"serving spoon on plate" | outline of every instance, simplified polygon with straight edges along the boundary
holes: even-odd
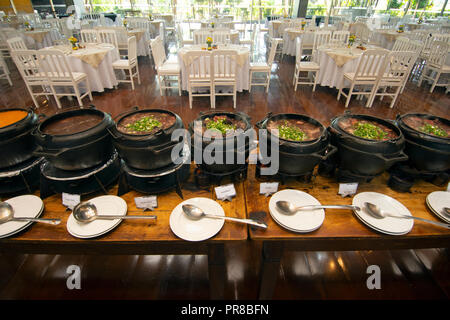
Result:
[[[8,203],[6,202],[0,202],[0,224],[2,224],[11,221],[28,221],[45,223],[54,225],[58,225],[61,221],[60,219],[46,219],[42,218],[20,217],[14,217],[14,210],[12,206]]]
[[[267,226],[264,222],[260,222],[256,220],[250,219],[243,219],[231,217],[217,215],[211,214],[207,214],[200,208],[194,205],[188,204],[186,204],[182,206],[183,213],[184,212],[187,217],[193,220],[198,220],[204,217],[216,218],[233,221],[243,223],[249,224],[253,226],[265,229],[267,228]]]
[[[292,202],[286,201],[277,201],[276,203],[276,207],[278,208],[280,212],[286,215],[293,215],[299,211],[309,211],[319,209],[346,209],[355,210],[359,211],[361,209],[359,207],[351,205],[314,205],[296,206],[291,203]]]
[[[405,215],[396,215],[384,211],[376,205],[369,202],[365,202],[364,205],[365,208],[367,213],[373,217],[378,219],[382,219],[386,217],[402,218],[419,220],[420,221],[425,222],[439,226],[449,229],[450,229],[450,224],[442,223],[422,218],[413,216]]]
[[[73,210],[73,215],[76,220],[82,223],[88,223],[97,219],[107,220],[126,219],[151,219],[156,220],[158,216],[152,215],[147,216],[133,215],[120,216],[112,215],[99,215],[96,207],[93,203],[89,202],[83,202],[76,205]]]

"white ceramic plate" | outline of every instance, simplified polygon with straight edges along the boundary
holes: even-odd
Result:
[[[411,216],[410,211],[400,202],[386,195],[375,192],[363,192],[356,195],[353,199],[353,205],[360,207],[361,211],[354,210],[355,215],[365,224],[375,230],[390,235],[402,235],[410,232],[414,224],[414,219],[407,219],[391,217],[387,217],[382,219],[378,219],[369,215],[364,207],[364,202],[369,202],[375,204],[384,211],[392,214],[405,215]]]
[[[324,209],[319,209],[308,211],[301,211],[291,216],[280,213],[276,206],[276,202],[282,200],[291,202],[294,206],[313,205],[320,205],[321,203],[315,198],[307,193],[297,190],[287,189],[275,193],[271,198],[269,202],[269,212],[274,220],[283,227],[291,231],[303,233],[311,232],[319,228],[322,224],[325,217],[325,213]]]
[[[40,216],[44,209],[44,204],[42,200],[38,197],[33,195],[24,195],[16,197],[4,201],[8,203],[14,208],[14,217],[27,217],[36,218]],[[10,221],[0,225],[0,238],[3,238],[11,236],[23,230],[33,223],[29,221]]]
[[[202,209],[206,213],[225,216],[225,213],[220,204],[213,200],[206,198],[199,197],[186,200],[181,203],[174,208],[170,216],[170,228],[178,237],[188,241],[202,241],[210,238],[216,235],[222,228],[225,221],[222,219],[205,217],[198,220],[189,219],[184,213],[181,207],[186,204],[192,204]]]
[[[67,221],[67,229],[70,234],[75,237],[84,239],[97,237],[110,231],[116,227],[121,223],[122,219],[110,220],[104,220],[98,219],[88,223],[81,223],[74,219],[72,212]],[[96,207],[99,215],[111,215],[124,216],[127,212],[127,204],[122,198],[110,195],[106,195],[91,199],[89,202],[92,202]]]
[[[442,212],[444,207],[446,207],[450,208],[450,192],[442,191],[437,191],[430,193],[426,198],[426,202],[428,206],[431,210],[434,213],[440,218],[448,223],[450,223],[450,217],[445,216]]]

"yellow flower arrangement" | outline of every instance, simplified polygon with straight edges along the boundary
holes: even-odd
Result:
[[[348,47],[352,46],[356,39],[356,35],[350,35],[348,39]]]
[[[69,41],[70,43],[71,41],[72,47],[73,50],[77,50],[78,48],[77,44],[78,40],[78,39],[72,36],[68,39]]]
[[[125,18],[123,21],[123,26],[126,27],[127,27],[128,22],[127,21]]]
[[[305,22],[307,21],[302,21],[301,24],[301,28],[303,31],[307,23]]]
[[[206,41],[208,47],[208,51],[209,50],[213,49],[211,47],[211,45],[213,41],[214,40],[210,37],[208,37],[207,36]]]

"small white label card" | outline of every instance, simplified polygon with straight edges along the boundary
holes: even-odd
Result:
[[[260,194],[264,194],[265,196],[269,196],[272,194],[277,192],[279,183],[277,182],[269,182],[265,183],[260,183]]]
[[[68,208],[72,210],[76,205],[80,203],[81,199],[80,195],[76,194],[62,193],[62,204]]]
[[[234,196],[236,196],[236,191],[234,185],[235,184],[227,184],[229,185],[218,186],[220,187],[215,187],[215,189],[216,195],[218,200],[224,200],[231,201]]]
[[[356,192],[358,187],[358,183],[340,183],[339,185],[339,189],[338,194],[342,195],[344,197],[354,195]]]
[[[153,195],[152,196],[136,197],[134,198],[135,200],[136,207],[139,208],[146,210],[150,210],[152,211],[158,206],[157,201],[157,196]]]

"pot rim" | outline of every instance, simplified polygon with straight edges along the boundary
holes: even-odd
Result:
[[[177,114],[171,111],[162,109],[138,109],[136,110],[132,110],[120,116],[119,117],[117,121],[115,121],[115,123],[113,127],[117,133],[131,139],[134,138],[138,138],[156,136],[158,132],[162,131],[164,132],[170,130],[176,126],[177,120],[179,117]],[[120,131],[117,126],[125,118],[132,115],[133,114],[139,113],[143,113],[145,112],[165,113],[169,114],[175,118],[175,122],[171,126],[164,129],[159,130],[154,133],[139,134],[127,133]]]
[[[330,126],[331,129],[337,130],[341,133],[349,137],[354,138],[363,143],[376,144],[389,143],[396,142],[402,138],[402,131],[393,123],[386,119],[380,118],[374,116],[363,114],[345,114],[336,117],[332,119]],[[385,140],[366,139],[349,133],[341,128],[338,124],[343,118],[369,118],[374,121],[380,123],[396,130],[397,137],[391,139]]]
[[[0,128],[0,133],[12,128],[12,127],[20,125],[26,122],[29,118],[31,116],[35,113],[34,112],[31,108],[28,109],[15,107],[13,108],[9,108],[0,110],[0,113],[4,112],[13,111],[23,111],[27,113],[27,115],[23,118],[20,120],[3,127]]]
[[[107,117],[107,113],[97,109],[78,109],[76,110],[71,110],[60,113],[55,114],[47,118],[41,123],[38,125],[37,130],[38,133],[43,136],[51,136],[56,138],[73,137],[84,134],[85,133],[101,126]],[[78,112],[96,113],[103,116],[99,123],[91,127],[84,130],[73,133],[65,134],[50,134],[42,132],[41,128],[46,124],[50,123],[57,118],[61,117],[63,119],[68,118],[64,116],[66,116],[69,114],[80,113]],[[59,120],[61,119],[56,119]]]
[[[430,114],[420,113],[408,113],[403,115],[399,116],[397,120],[399,121],[401,126],[405,126],[407,130],[411,130],[415,133],[422,135],[426,135],[419,138],[425,138],[438,139],[439,142],[450,142],[450,136],[446,137],[441,137],[424,132],[418,130],[413,128],[406,123],[402,120],[410,116],[416,116],[426,118],[436,118],[444,122],[450,122],[448,119]]]
[[[267,123],[272,119],[279,116],[295,116],[293,117],[299,116],[303,118],[307,118],[308,120],[312,120],[318,124],[319,124],[318,128],[322,128],[322,130],[320,136],[314,139],[309,140],[299,141],[285,139],[279,136],[276,137],[280,140],[280,143],[287,144],[285,143],[295,144],[292,146],[303,147],[312,144],[321,140],[327,135],[327,129],[320,121],[316,120],[316,119],[304,114],[294,113],[280,113],[278,114],[272,114],[268,117],[266,118],[264,122],[265,124],[263,129],[266,129],[266,132],[272,135],[271,130],[267,130]],[[310,121],[307,122],[311,123]]]

